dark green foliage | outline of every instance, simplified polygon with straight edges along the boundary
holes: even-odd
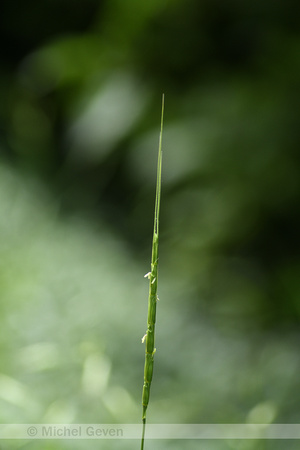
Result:
[[[5,375],[0,384],[2,422],[41,420],[104,421],[138,421],[139,414],[141,367],[139,336],[143,333],[144,295],[138,282],[149,253],[155,168],[154,153],[157,143],[160,92],[165,92],[168,100],[164,139],[164,208],[160,238],[164,256],[160,281],[162,326],[158,327],[155,380],[151,393],[152,422],[242,422],[265,409],[280,423],[298,423],[298,401],[300,290],[299,271],[300,133],[298,98],[300,74],[298,2],[291,0],[266,1],[176,0],[143,2],[135,0],[16,2],[0,3],[0,36],[2,44],[0,79],[0,209],[1,253],[0,290],[2,369]],[[18,398],[8,396],[17,386],[23,394]],[[226,449],[226,443],[210,443],[212,449]],[[150,324],[155,324],[155,308],[150,308]],[[154,337],[148,339],[149,353],[154,351]],[[279,443],[265,444],[265,449],[277,450]],[[146,377],[151,379],[153,366],[149,360]],[[172,443],[171,449],[184,448],[185,443]],[[150,303],[155,304],[156,279]]]

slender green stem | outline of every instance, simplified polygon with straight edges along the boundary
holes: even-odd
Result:
[[[144,448],[145,431],[146,423],[146,419],[143,419],[143,428],[142,435],[141,446],[141,450],[145,449]]]
[[[158,298],[157,293],[158,261],[159,228],[160,199],[161,197],[161,181],[162,159],[162,139],[164,110],[164,94],[162,100],[161,125],[160,131],[158,157],[157,168],[156,193],[155,202],[154,223],[152,247],[151,271],[144,276],[149,278],[148,316],[147,323],[147,331],[141,342],[145,343],[145,355],[144,378],[142,401],[143,413],[142,411],[143,428],[141,446],[141,450],[143,450],[144,446],[146,422],[146,413],[149,401],[150,393],[150,389],[153,373],[154,354],[156,350],[154,347],[155,337],[156,307]]]

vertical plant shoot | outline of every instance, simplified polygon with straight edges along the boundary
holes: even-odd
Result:
[[[161,125],[160,129],[159,144],[157,168],[156,193],[155,200],[154,222],[152,246],[151,271],[145,275],[149,280],[148,314],[147,323],[147,331],[142,340],[145,344],[145,355],[144,378],[142,397],[142,414],[143,428],[141,446],[141,450],[144,450],[144,442],[146,422],[146,414],[149,401],[151,384],[153,373],[154,354],[156,350],[154,346],[155,342],[156,305],[158,300],[157,291],[158,261],[159,229],[160,197],[161,199],[161,180],[162,158],[162,139],[164,110],[164,94],[162,98]]]

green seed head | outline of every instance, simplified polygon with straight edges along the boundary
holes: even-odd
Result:
[[[144,380],[142,398],[143,411],[142,415],[143,423],[142,450],[144,447],[144,439],[146,419],[146,412],[149,401],[150,389],[153,373],[154,355],[155,351],[154,344],[154,340],[156,316],[156,306],[158,298],[157,293],[158,258],[159,232],[159,218],[160,208],[161,186],[162,151],[162,138],[164,109],[164,94],[162,100],[161,127],[160,131],[157,167],[156,194],[155,201],[154,224],[151,263],[151,271],[144,276],[149,278],[148,316],[147,322],[148,324],[147,332],[142,341],[146,340],[145,353]]]

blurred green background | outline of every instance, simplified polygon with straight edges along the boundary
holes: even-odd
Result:
[[[298,0],[231,1],[211,0],[43,0],[3,0],[0,7],[1,60],[0,65],[0,291],[1,327],[0,419],[2,423],[136,423],[140,422],[144,356],[141,340],[146,328],[148,286],[142,275],[149,271],[161,97],[165,93],[159,297],[155,365],[148,419],[152,423],[296,423],[300,421],[299,345],[300,301],[299,251],[300,209],[300,127],[299,112],[300,60],[299,7]],[[284,442],[276,441],[150,441],[146,450],[185,449],[228,450],[281,449]],[[139,441],[2,441],[0,449],[139,448]],[[299,448],[297,441],[289,441],[289,449]]]

